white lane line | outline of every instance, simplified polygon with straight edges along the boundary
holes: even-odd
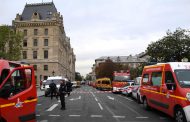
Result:
[[[37,104],[37,106],[43,105],[41,104]]]
[[[57,104],[55,104],[52,106],[47,110],[45,111],[51,111],[59,105]]]
[[[95,96],[95,99],[98,103],[98,100]]]
[[[80,117],[82,115],[69,115],[69,117]]]
[[[141,116],[139,117],[135,117],[138,119],[146,119],[150,117],[145,117]]]
[[[93,92],[89,92],[93,95],[94,98],[95,96]]]
[[[112,117],[117,118],[125,118],[125,116],[117,116],[115,115]]]
[[[100,118],[104,116],[101,115],[91,115],[92,118],[97,118],[95,117]]]
[[[37,114],[35,115],[39,117],[41,115]]]
[[[59,115],[54,115],[50,114],[49,116],[56,117],[61,116]]]
[[[101,104],[99,102],[98,104],[101,110],[103,110],[103,108]]]

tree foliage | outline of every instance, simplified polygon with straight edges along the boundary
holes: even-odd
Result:
[[[82,77],[80,73],[79,72],[75,72],[75,80],[78,81],[82,81]]]
[[[9,60],[19,60],[21,56],[21,51],[22,47],[21,44],[23,37],[22,33],[18,32],[17,33],[12,29],[7,26],[0,26],[0,58],[1,58]]]
[[[148,45],[147,52],[148,55],[152,57],[151,58],[156,60],[159,61],[165,61],[163,62],[172,61],[180,61],[184,58],[186,58],[190,59],[190,35],[189,31],[184,29],[179,28],[174,31],[175,32],[168,31],[166,32],[166,36],[165,36],[161,39]]]
[[[95,70],[96,74],[96,78],[100,78],[107,77],[111,79],[112,81],[113,79],[113,75],[114,71],[129,70],[129,67],[126,63],[125,65],[123,64],[111,62],[113,61],[108,58],[105,62],[100,63],[98,67],[97,66]]]

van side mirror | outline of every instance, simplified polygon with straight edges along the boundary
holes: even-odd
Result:
[[[167,89],[170,90],[175,90],[176,88],[176,84],[174,83],[166,83]]]

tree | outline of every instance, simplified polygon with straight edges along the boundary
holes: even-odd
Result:
[[[100,63],[98,67],[97,66],[95,70],[96,74],[96,78],[100,78],[107,77],[111,79],[112,81],[113,77],[113,72],[117,70],[117,67],[115,63],[114,63],[109,59],[108,58],[105,62],[101,63]]]
[[[9,60],[19,60],[21,57],[21,51],[22,47],[21,45],[23,38],[23,34],[20,32],[15,32],[14,30],[7,26],[0,26],[0,58],[1,58]]]
[[[82,77],[79,72],[75,72],[75,80],[78,81],[82,81]]]
[[[147,50],[147,54],[151,56],[151,58],[156,60],[158,61],[162,61],[166,62],[171,61],[180,61],[184,58],[186,57],[186,58],[190,59],[190,35],[189,31],[184,29],[178,28],[177,30],[172,33],[170,30],[166,32],[166,36],[165,36],[161,39],[148,45]]]

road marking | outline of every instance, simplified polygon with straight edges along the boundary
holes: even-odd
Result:
[[[95,99],[98,103],[98,100],[95,96]]]
[[[36,114],[36,116],[40,117],[39,116],[41,115]]]
[[[94,98],[95,96],[93,92],[89,92],[93,95]]]
[[[116,98],[109,96],[108,97],[107,95],[108,99],[113,100]]]
[[[61,116],[59,115],[54,115],[50,114],[49,116],[56,117]]]
[[[37,104],[37,106],[43,105],[41,104]]]
[[[52,106],[47,110],[45,111],[51,111],[59,105],[57,104],[55,104]]]
[[[68,99],[71,101],[76,100],[80,100],[81,98],[81,96],[80,96],[77,98]]]
[[[101,104],[99,102],[98,104],[101,110],[103,110],[103,108]]]
[[[91,115],[91,117],[96,118],[94,117],[100,118],[104,116],[101,115]]]
[[[82,115],[68,115],[71,117],[80,117]]]
[[[112,117],[117,118],[125,118],[125,116],[117,116],[115,115]]]
[[[138,119],[146,119],[150,117],[145,117],[141,116],[139,117],[135,117]]]

